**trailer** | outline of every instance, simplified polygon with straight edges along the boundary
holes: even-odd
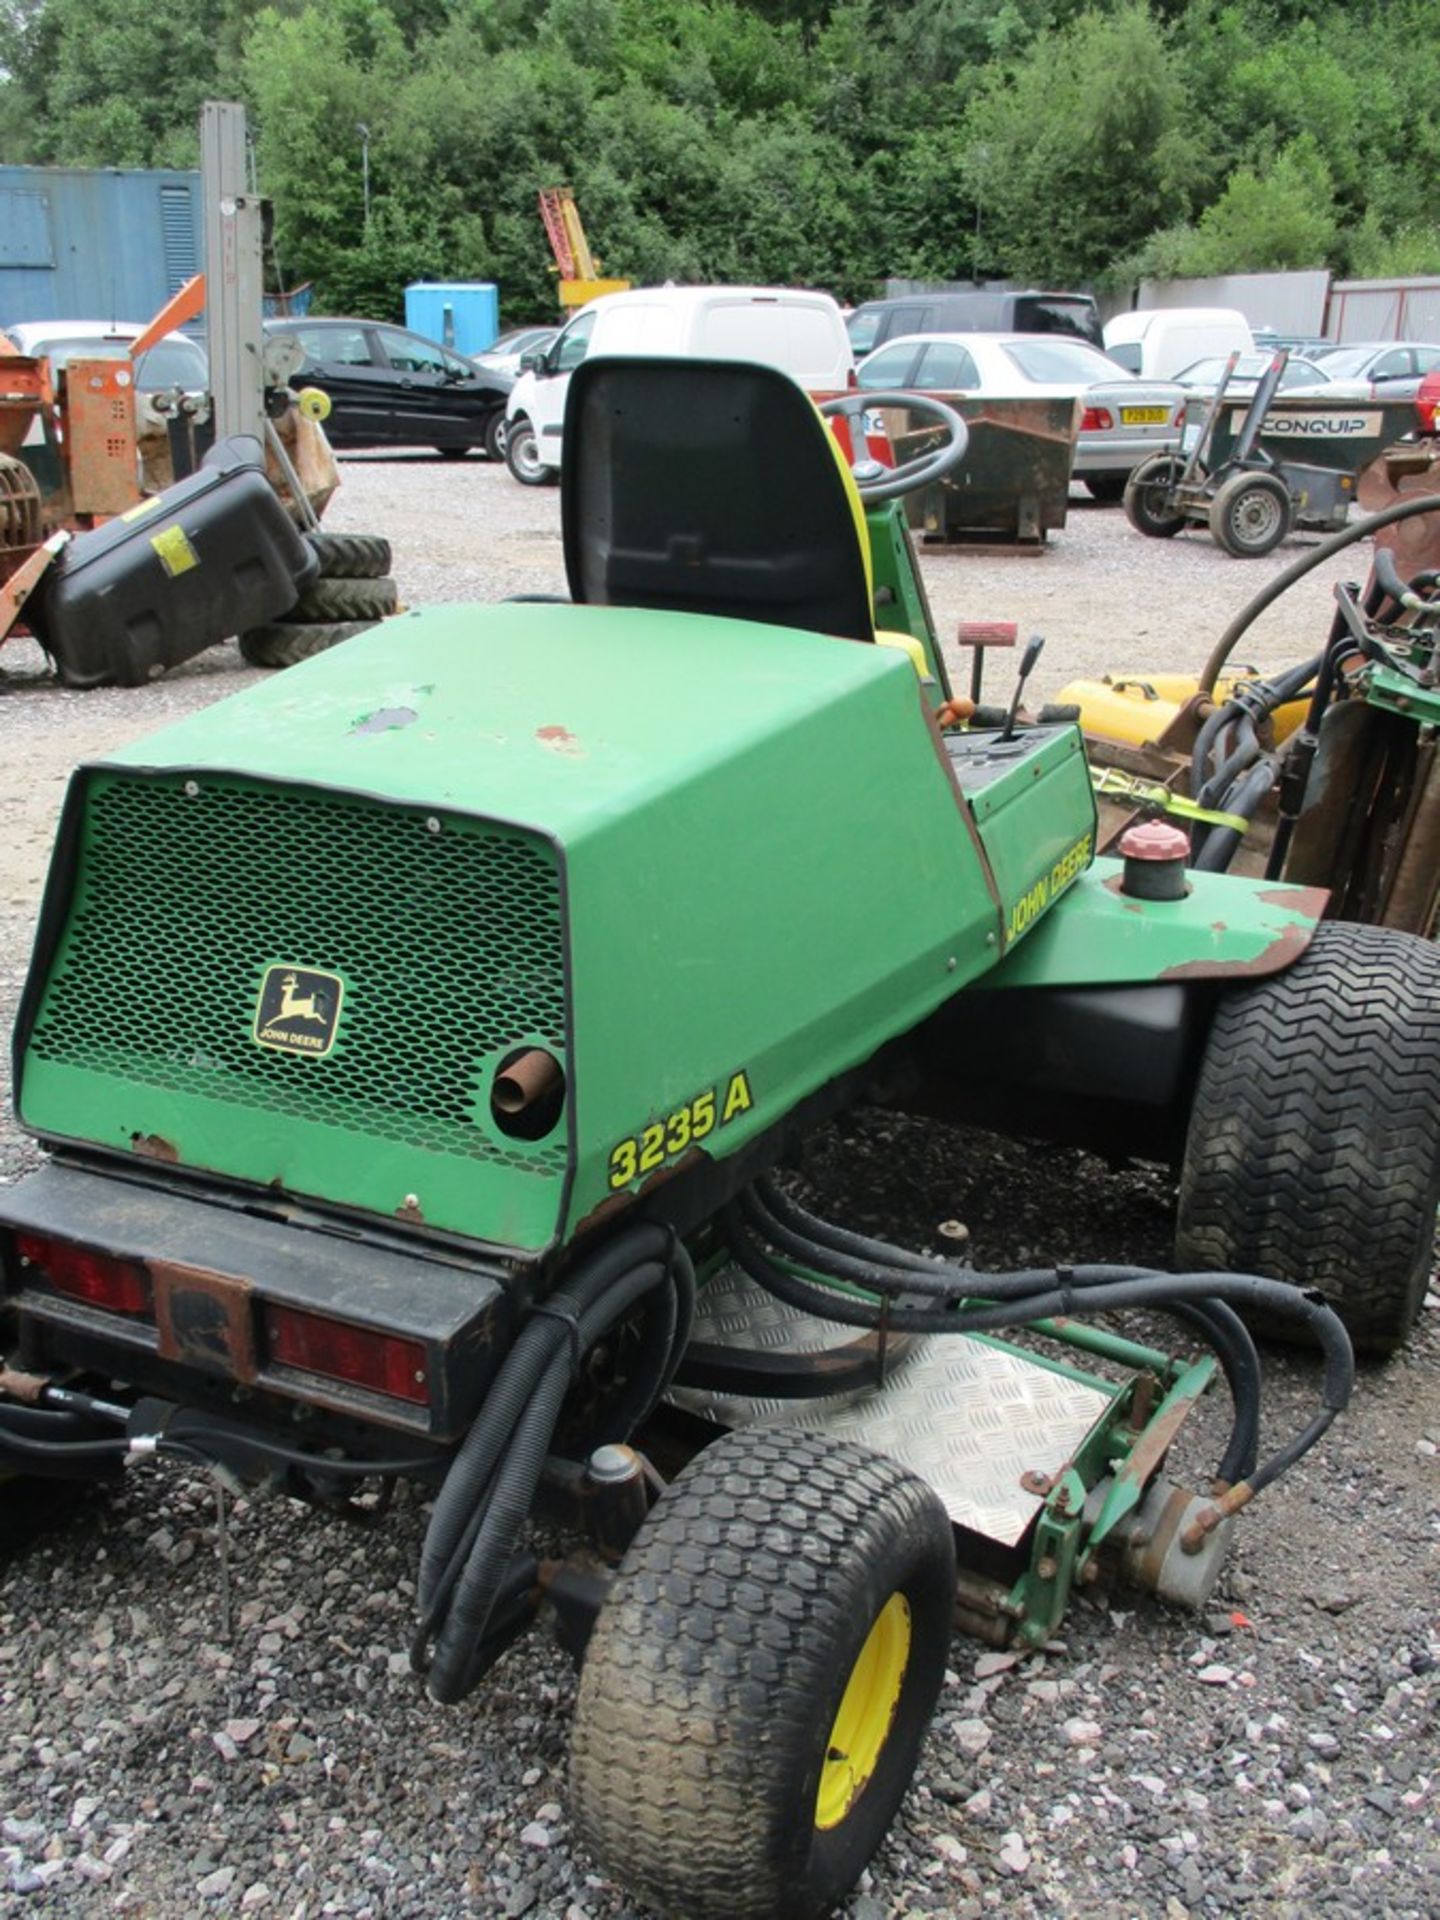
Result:
[[[1248,401],[1226,397],[1238,356],[1232,353],[1194,443],[1181,455],[1159,455],[1135,469],[1125,493],[1125,509],[1132,526],[1150,538],[1170,538],[1190,525],[1205,525],[1218,545],[1235,558],[1260,557],[1276,548],[1297,525],[1334,532],[1345,525],[1361,471],[1414,423],[1414,403],[1384,402],[1354,396],[1280,392],[1289,350],[1279,350]]]

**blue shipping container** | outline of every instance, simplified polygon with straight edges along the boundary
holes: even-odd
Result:
[[[412,283],[406,287],[406,325],[413,331],[467,355],[479,354],[491,346],[499,334],[498,289],[494,283]]]
[[[199,171],[0,166],[0,324],[54,319],[149,320],[202,265],[203,221]]]

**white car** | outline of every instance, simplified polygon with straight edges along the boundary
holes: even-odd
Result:
[[[743,361],[776,367],[812,394],[835,395],[851,386],[855,360],[841,310],[830,295],[806,290],[718,285],[637,289],[602,296],[578,311],[545,351],[526,353],[507,405],[505,456],[513,476],[527,486],[554,484],[563,456],[563,424],[570,374],[588,356],[651,356]]]
[[[128,359],[131,345],[146,329],[141,323],[75,320],[49,320],[18,323],[0,329],[20,355],[48,359],[54,375],[62,371],[70,359]],[[177,330],[166,334],[135,361],[136,429],[164,429],[164,418],[153,406],[147,396],[180,390],[193,395],[204,395],[209,389],[208,360],[199,343]],[[31,427],[26,444],[44,437],[38,419]]]
[[[71,358],[127,358],[131,344],[146,329],[139,323],[99,321],[51,320],[20,323],[2,329],[20,355],[49,359],[53,370],[59,372]],[[135,368],[136,389],[140,392],[167,391],[179,387],[188,392],[204,392],[208,385],[208,366],[204,351],[192,338],[179,331],[166,334],[140,357]]]
[[[906,390],[1015,399],[1075,397],[1084,401],[1072,472],[1098,501],[1113,502],[1121,500],[1132,469],[1153,455],[1178,450],[1184,425],[1185,393],[1174,381],[1139,378],[1087,343],[1043,334],[953,334],[909,335],[889,342],[862,361],[856,373],[861,390]]]

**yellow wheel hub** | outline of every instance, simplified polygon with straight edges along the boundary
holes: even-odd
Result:
[[[911,1636],[910,1608],[904,1596],[897,1591],[881,1609],[853,1667],[830,1733],[816,1801],[815,1824],[820,1831],[834,1828],[844,1820],[870,1780],[890,1732],[909,1659]]]

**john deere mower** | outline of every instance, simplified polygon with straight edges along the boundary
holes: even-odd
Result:
[[[566,426],[563,539],[572,601],[417,611],[75,773],[64,811],[15,1040],[16,1105],[50,1161],[0,1201],[5,1343],[0,1458],[13,1475],[100,1478],[175,1466],[353,1515],[402,1477],[431,1490],[411,1659],[437,1702],[463,1700],[544,1609],[581,1665],[571,1795],[581,1843],[639,1897],[688,1920],[822,1915],[856,1879],[903,1797],[942,1680],[952,1624],[1023,1650],[1051,1634],[1076,1583],[1127,1581],[1176,1601],[1204,1601],[1238,1512],[1316,1442],[1347,1402],[1354,1366],[1344,1321],[1383,1343],[1401,1334],[1440,1178],[1433,1071],[1436,971],[1429,947],[1373,928],[1340,935],[1309,891],[1186,869],[1142,840],[1097,860],[1095,803],[1078,729],[1061,724],[965,726],[928,618],[897,500],[964,458],[963,424],[932,402],[949,444],[891,474],[862,460],[856,488],[804,394],[775,372],[737,365],[598,360],[575,373]],[[987,1274],[860,1235],[797,1204],[786,1158],[827,1116],[867,1099],[1138,1140],[1182,1163],[1184,1273],[1111,1265]],[[1254,1310],[1309,1335],[1323,1354],[1314,1418],[1261,1450]],[[1234,1411],[1212,1484],[1191,1492],[1166,1471],[1176,1430],[1218,1373]],[[1087,1323],[1132,1306],[1171,1314],[1200,1355],[1173,1354]],[[1263,1163],[1236,1164],[1233,1120],[1263,1073],[1278,1143]],[[541,1553],[534,1518],[568,1527],[573,1553]],[[863,448],[858,395],[836,403]]]

